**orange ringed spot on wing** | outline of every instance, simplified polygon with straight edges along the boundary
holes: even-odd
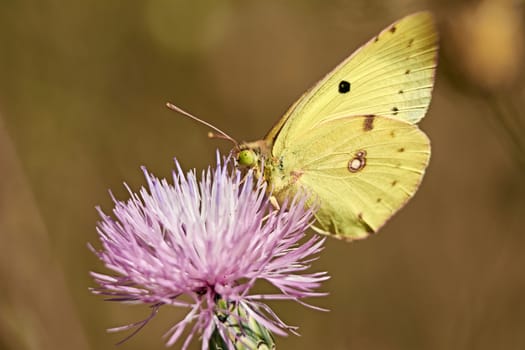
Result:
[[[351,173],[355,173],[363,169],[366,165],[366,152],[365,150],[361,150],[356,153],[354,157],[349,160],[348,165],[348,169]]]

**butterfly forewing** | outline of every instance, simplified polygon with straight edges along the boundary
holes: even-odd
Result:
[[[421,12],[406,17],[388,27],[345,60],[304,95],[290,109],[280,122],[278,128],[274,128],[267,137],[271,138],[276,136],[275,149],[277,153],[291,142],[307,133],[324,121],[342,117],[372,114],[386,116],[415,123],[424,117],[430,102],[437,59],[437,35],[431,13]]]

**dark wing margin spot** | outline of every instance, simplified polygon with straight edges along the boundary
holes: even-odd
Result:
[[[361,213],[359,213],[358,216],[358,220],[359,222],[368,234],[373,234],[376,232],[363,218],[363,214]]]
[[[379,36],[377,36],[374,38],[374,42],[378,42],[379,40]]]
[[[365,131],[369,131],[373,129],[374,125],[373,126],[375,116],[373,115],[367,115],[365,118],[363,125],[363,130]]]
[[[397,115],[399,110],[397,107],[393,107],[392,109],[393,115]]]
[[[398,91],[399,94],[403,94],[404,92],[402,89]]]
[[[410,74],[410,69],[407,69],[405,72],[406,75]]]
[[[391,33],[395,33],[396,29],[397,29],[395,25],[393,25],[389,30]]]

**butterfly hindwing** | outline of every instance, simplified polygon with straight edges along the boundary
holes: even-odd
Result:
[[[386,117],[374,116],[359,116],[324,122],[307,136],[283,151],[280,157],[280,169],[273,173],[270,182],[276,185],[274,193],[282,198],[293,195],[300,189],[307,189],[319,203],[320,207],[316,215],[317,220],[316,227],[319,232],[350,240],[364,238],[376,231],[413,195],[420,183],[429,160],[430,154],[429,141],[425,134],[412,124]]]

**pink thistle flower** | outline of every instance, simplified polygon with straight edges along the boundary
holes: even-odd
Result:
[[[303,274],[325,241],[317,235],[300,242],[313,219],[313,210],[305,208],[305,195],[291,199],[278,210],[271,206],[266,195],[266,182],[255,179],[251,170],[243,177],[240,171],[231,167],[232,160],[228,157],[222,164],[218,156],[217,167],[202,172],[201,179],[197,179],[195,170],[184,174],[177,160],[172,185],[165,179],[158,179],[143,168],[148,188],[142,188],[139,193],[134,193],[127,187],[131,198],[125,202],[114,199],[113,219],[98,209],[102,220],[96,225],[103,250],[91,249],[114,275],[91,272],[93,277],[100,287],[92,289],[93,293],[108,296],[108,300],[149,304],[153,311],[146,320],[109,330],[116,331],[137,328],[130,337],[143,327],[158,311],[161,306],[168,305],[189,308],[188,314],[167,332],[167,346],[173,345],[187,327],[193,324],[181,349],[186,349],[196,334],[202,335],[202,349],[208,349],[219,336],[223,345],[231,349],[249,348],[251,340],[265,342],[270,347],[273,342],[267,331],[282,335],[295,330],[281,321],[263,301],[270,299],[293,300],[304,303],[299,299],[327,294],[313,291],[328,277],[325,272]],[[256,280],[265,280],[277,288],[275,294],[249,294]],[[249,335],[245,329],[254,331]]]

